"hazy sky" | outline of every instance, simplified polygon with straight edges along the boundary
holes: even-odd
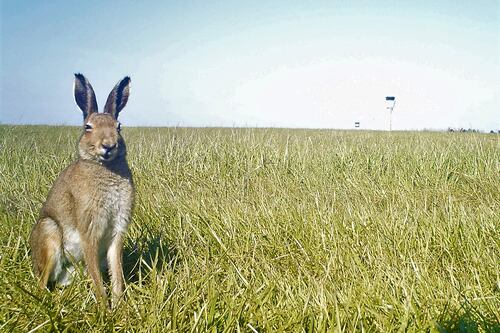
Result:
[[[73,73],[80,72],[87,76],[94,87],[101,109],[113,85],[126,74],[132,77],[132,89],[128,107],[120,114],[124,125],[209,126],[261,126],[351,128],[359,120],[362,128],[388,129],[388,117],[384,97],[393,94],[397,100],[393,118],[393,129],[472,127],[487,130],[500,128],[500,1],[177,1],[29,1],[1,0],[1,79],[0,123],[81,124],[82,118],[72,96]]]

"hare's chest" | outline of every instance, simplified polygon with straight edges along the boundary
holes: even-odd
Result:
[[[114,232],[119,231],[123,231],[126,229],[129,219],[132,203],[132,188],[130,183],[126,181],[116,181],[107,184],[103,190],[102,196],[102,202],[100,215],[104,223],[108,228],[111,227]]]
[[[125,232],[130,219],[132,203],[133,190],[130,182],[122,178],[103,179],[100,184],[96,187],[95,192],[94,200],[96,200],[93,205],[95,208],[93,221],[91,222],[93,225],[92,231],[96,237],[102,239],[109,238],[113,238],[116,234]]]

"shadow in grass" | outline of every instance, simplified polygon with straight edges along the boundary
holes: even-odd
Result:
[[[151,239],[141,240],[136,240],[136,242],[124,248],[123,266],[124,274],[126,281],[132,283],[137,282],[141,274],[146,275],[152,270],[161,271],[168,268],[174,269],[178,258],[176,249],[172,246],[168,246],[166,239],[159,236],[157,236]]]
[[[457,332],[464,333],[487,332],[491,332],[500,333],[500,323],[496,320],[494,315],[486,316],[476,309],[471,306],[470,304],[466,303],[468,305],[463,305],[459,310],[454,313],[450,313],[446,314],[446,309],[436,328],[440,333]]]

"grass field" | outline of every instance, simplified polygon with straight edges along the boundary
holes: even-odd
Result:
[[[0,126],[0,331],[161,332],[170,330],[181,332],[313,332],[317,331],[350,332],[426,331],[500,332],[500,139],[498,135],[458,133],[374,132],[268,129],[236,129],[130,128],[124,130],[137,191],[137,200],[125,250],[126,300],[111,312],[97,307],[88,277],[82,268],[71,286],[51,292],[38,290],[31,269],[28,236],[48,191],[58,173],[75,158],[79,129],[68,127]]]

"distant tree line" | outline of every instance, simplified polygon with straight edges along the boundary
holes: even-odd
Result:
[[[466,129],[464,128],[452,128],[450,127],[446,130],[449,132],[462,132],[479,133],[480,131],[481,130],[470,128]],[[496,133],[500,134],[500,130],[494,131],[496,130],[492,130],[488,133],[494,134]]]

